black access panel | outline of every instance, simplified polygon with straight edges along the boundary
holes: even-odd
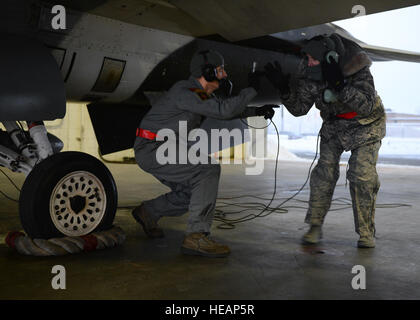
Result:
[[[99,102],[97,103],[92,103],[87,106],[90,117],[99,146],[101,154],[104,155],[132,148],[136,137],[136,130],[142,118],[149,110],[151,106],[134,104],[108,104]]]

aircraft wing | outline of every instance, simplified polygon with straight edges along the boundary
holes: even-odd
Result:
[[[375,61],[391,61],[395,60],[409,62],[415,62],[420,63],[420,53],[416,52],[402,50],[382,47],[365,44],[360,44],[362,48],[366,50],[371,58]]]
[[[348,31],[333,23],[327,23],[325,24],[302,28],[276,33],[271,35],[272,37],[298,45],[302,44],[304,40],[309,39],[320,34],[329,34],[336,33],[359,44],[369,55],[373,61],[391,61],[396,60],[400,61],[420,63],[420,53],[415,52],[371,45],[361,41],[350,34]]]
[[[217,34],[232,42],[252,38],[283,31],[321,24],[353,17],[358,14],[371,14],[410,6],[420,4],[420,0],[361,0],[356,2],[352,0],[325,0],[321,1],[303,0],[167,0],[94,0],[89,1],[81,0],[48,0],[54,4],[62,4],[69,8],[134,24],[166,31],[199,37]]]
[[[360,0],[356,6],[354,0],[343,0],[339,2],[332,0],[315,1],[307,0],[201,0],[95,0],[88,1],[80,0],[48,0],[54,4],[62,4],[68,8],[93,14],[137,25],[195,37],[207,37],[217,35],[231,42],[241,42],[248,39],[253,39],[273,34],[276,38],[297,44],[302,40],[308,39],[317,34],[336,32],[358,43],[366,50],[374,61],[383,61],[398,60],[412,62],[420,62],[420,53],[387,48],[378,47],[361,42],[346,31],[330,22],[353,17],[358,14],[371,14],[420,4],[420,0]],[[265,49],[273,49],[266,45]]]

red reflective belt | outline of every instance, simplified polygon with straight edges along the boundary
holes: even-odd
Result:
[[[357,116],[357,113],[355,112],[347,112],[349,113],[345,113],[336,115],[337,117],[347,119],[352,119]]]
[[[137,128],[136,135],[138,137],[142,137],[151,140],[155,140],[157,136],[158,135],[148,130],[144,130],[144,129]]]

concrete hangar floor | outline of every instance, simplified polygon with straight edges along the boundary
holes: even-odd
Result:
[[[126,207],[156,196],[169,190],[151,176],[143,172],[135,165],[110,164],[110,168],[118,184],[120,208],[117,212],[115,224],[123,228],[128,238],[120,247],[60,257],[34,257],[21,255],[4,244],[4,237],[8,231],[21,229],[17,204],[2,197],[0,209],[0,299],[262,299],[420,299],[420,221],[419,216],[420,200],[418,186],[420,179],[420,167],[377,166],[382,185],[378,197],[378,204],[403,203],[412,207],[387,208],[383,206],[376,211],[377,245],[376,249],[357,249],[352,210],[338,201],[333,207],[345,209],[330,212],[326,219],[323,242],[316,248],[301,247],[300,238],[308,227],[303,223],[306,204],[300,201],[309,199],[307,187],[290,203],[288,213],[273,213],[268,216],[239,224],[232,230],[217,229],[219,222],[214,222],[212,236],[230,245],[232,252],[228,258],[214,259],[182,255],[180,251],[187,216],[163,219],[160,223],[166,234],[164,239],[151,240],[147,238]],[[219,197],[231,197],[249,194],[271,199],[274,182],[274,161],[266,161],[264,174],[257,176],[245,175],[243,165],[223,165]],[[289,198],[305,181],[310,162],[301,161],[293,162],[279,161],[277,198]],[[63,265],[66,270],[66,290],[53,290],[51,286],[53,265]],[[355,265],[362,265],[366,271],[366,290],[352,289],[352,270]],[[345,168],[344,164],[334,198],[349,197],[349,192],[345,185]],[[11,195],[17,193],[6,179],[0,179],[1,190]],[[251,198],[238,198],[233,202],[256,202]],[[20,175],[11,175],[18,182],[24,180]],[[274,205],[280,204],[280,200],[275,200]],[[238,217],[246,213],[232,216]]]

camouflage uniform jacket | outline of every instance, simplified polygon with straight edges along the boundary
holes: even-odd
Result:
[[[283,97],[283,103],[288,110],[295,116],[301,116],[307,114],[314,103],[320,111],[323,122],[321,130],[321,136],[324,141],[328,141],[332,138],[337,138],[346,151],[352,150],[359,147],[376,141],[380,141],[386,134],[385,113],[383,105],[375,90],[373,78],[369,70],[369,58],[358,56],[350,62],[354,64],[352,69],[347,68],[344,73],[347,81],[346,86],[337,95],[337,102],[333,103],[326,103],[323,99],[323,92],[328,86],[321,82],[312,80],[305,78],[295,78],[290,84],[291,94],[287,97]],[[351,119],[337,117],[337,115],[356,111],[357,115]]]

